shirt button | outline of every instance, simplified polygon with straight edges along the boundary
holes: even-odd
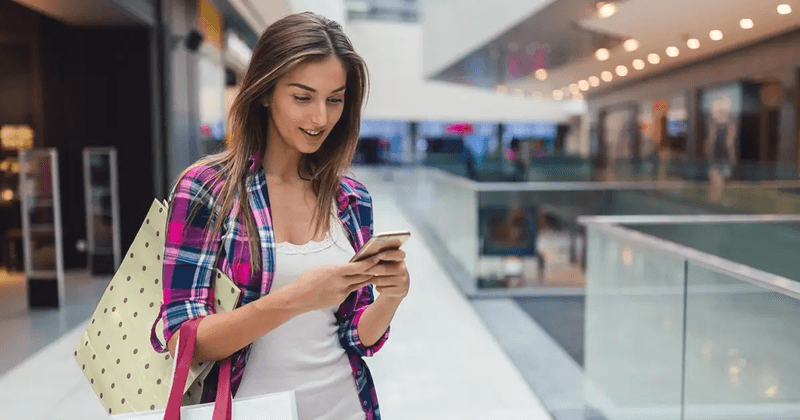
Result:
[[[362,404],[362,405],[366,407],[368,404],[368,402],[367,401],[363,401]]]

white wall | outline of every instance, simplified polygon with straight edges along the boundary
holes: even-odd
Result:
[[[344,0],[289,0],[291,7],[292,13],[299,13],[307,11],[311,11],[324,16],[337,22],[346,28],[347,13]]]
[[[371,76],[371,90],[364,117],[372,119],[398,119],[417,120],[436,119],[474,121],[566,121],[570,115],[585,113],[585,104],[572,101],[535,100],[498,94],[491,90],[479,89],[467,86],[423,80],[422,49],[423,37],[421,24],[363,21],[350,21],[346,30],[357,51],[366,60]]]
[[[424,35],[424,74],[429,77],[448,67],[455,62],[548,5],[555,0],[421,0]]]

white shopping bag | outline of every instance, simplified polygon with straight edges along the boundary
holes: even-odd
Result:
[[[247,420],[251,419],[266,420],[297,420],[298,418],[295,395],[294,391],[234,399],[232,407],[232,420]],[[181,407],[181,420],[211,420],[214,409],[214,403]],[[165,409],[153,411],[115,415],[110,418],[117,420],[160,420],[164,419]]]

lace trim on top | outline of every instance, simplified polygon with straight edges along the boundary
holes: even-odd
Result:
[[[329,231],[325,236],[322,241],[310,241],[305,244],[299,245],[288,242],[281,242],[276,244],[276,249],[283,254],[307,254],[321,251],[328,248],[333,245],[334,241]]]

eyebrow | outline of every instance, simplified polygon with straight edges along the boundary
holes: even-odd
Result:
[[[318,92],[316,90],[310,87],[297,83],[290,83],[289,86],[292,86],[300,88],[306,90],[310,92],[314,93]],[[346,85],[341,87],[333,91],[332,93],[337,93],[346,89]]]

